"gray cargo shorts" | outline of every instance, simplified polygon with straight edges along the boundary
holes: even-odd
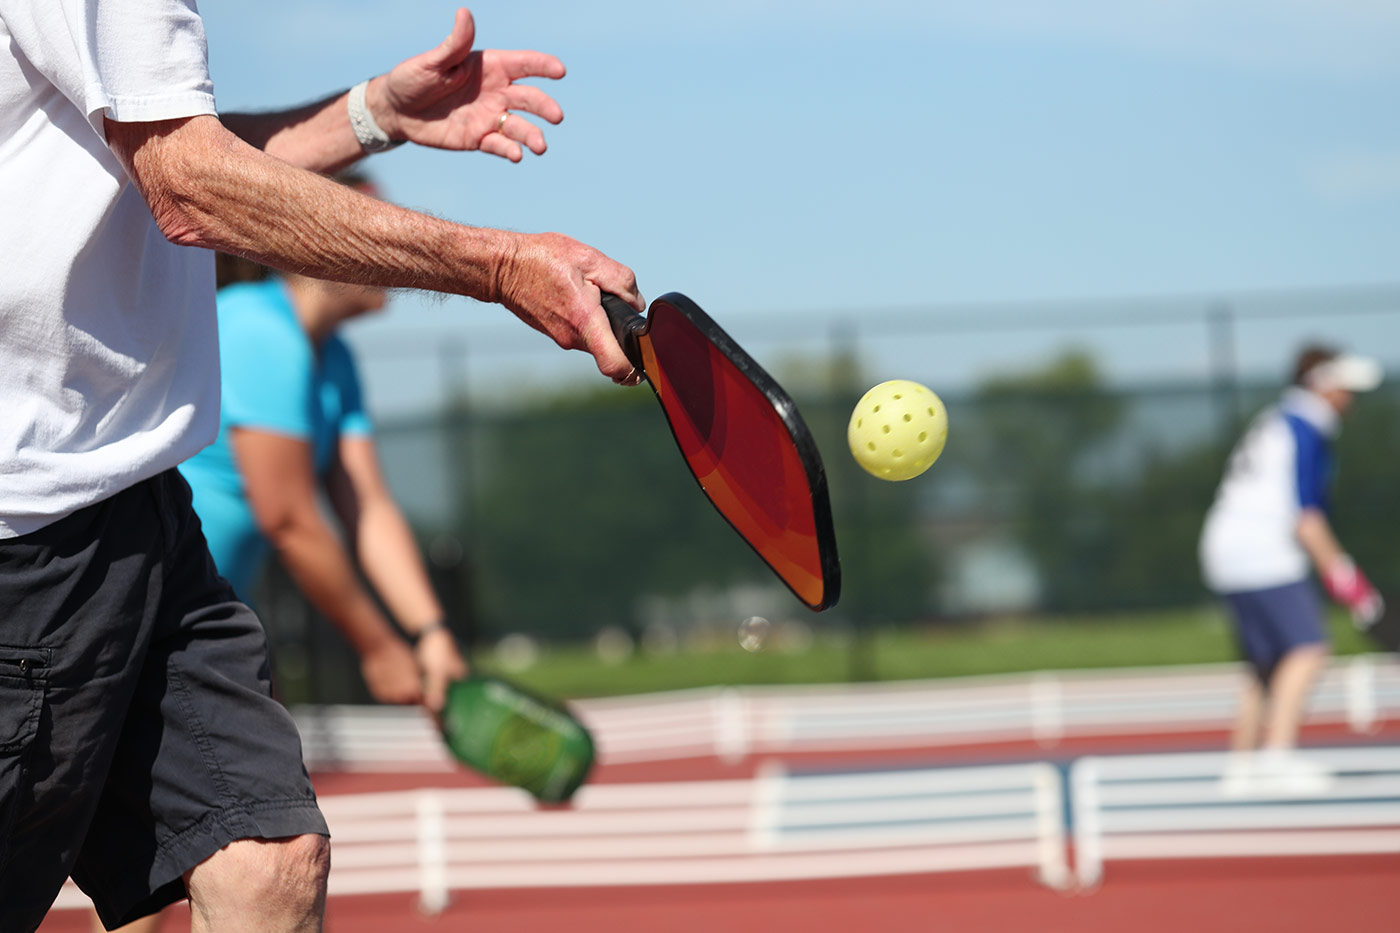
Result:
[[[90,896],[109,928],[184,898],[183,874],[235,839],[329,834],[301,758],[300,739],[290,715],[272,698],[266,639],[260,622],[217,573],[190,502],[189,488],[174,469],[28,535],[0,541],[0,930],[31,930],[38,925],[68,875]]]

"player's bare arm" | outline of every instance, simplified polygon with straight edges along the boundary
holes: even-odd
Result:
[[[1325,513],[1321,509],[1309,507],[1301,510],[1295,530],[1296,537],[1309,557],[1320,576],[1325,576],[1337,561],[1344,558],[1345,554],[1333,531]]]
[[[1305,508],[1300,515],[1295,532],[1300,543],[1312,561],[1328,595],[1350,611],[1354,621],[1364,625],[1371,625],[1383,610],[1384,604],[1377,591],[1338,541],[1324,512],[1316,508]]]
[[[424,704],[435,712],[442,708],[448,683],[467,675],[466,664],[450,631],[442,624],[444,616],[408,524],[385,483],[373,439],[363,436],[349,436],[341,438],[327,484],[330,501],[354,545],[360,566],[376,592],[406,632],[417,640],[414,651],[423,680]]]
[[[287,569],[312,604],[337,627],[358,653],[367,686],[378,701],[389,703],[418,703],[423,697],[417,664],[404,641],[397,635],[358,580],[343,543],[319,512],[310,444],[304,440],[264,431],[236,428],[232,431],[232,445],[255,520]]]
[[[337,456],[327,478],[329,499],[351,542],[359,565],[392,614],[410,635],[443,618],[443,609],[433,590],[408,524],[384,481],[374,441],[369,436],[343,436],[337,446]]]
[[[460,8],[448,37],[437,47],[405,61],[386,74],[370,79],[364,99],[370,115],[391,140],[451,150],[481,151],[519,162],[526,147],[537,155],[546,152],[544,132],[524,113],[556,125],[564,118],[560,105],[541,88],[516,82],[532,78],[559,79],[566,73],[562,62],[552,55],[528,50],[473,50],[474,24],[470,11]],[[250,144],[294,165],[326,174],[348,166],[366,154],[348,119],[347,93],[343,92],[310,104],[278,112],[222,115],[226,126]]]
[[[450,35],[439,47],[401,63],[382,79],[371,80],[365,96],[369,110],[391,139],[403,139],[422,145],[455,150],[479,150],[518,162],[523,156],[523,146],[540,155],[547,149],[542,130],[519,113],[528,113],[555,125],[563,120],[563,112],[558,103],[540,88],[516,82],[530,78],[561,79],[566,72],[563,63],[554,56],[535,51],[473,50],[474,24],[470,11],[459,7]]]
[[[560,234],[525,234],[457,224],[397,207],[276,159],[238,139],[214,117],[146,123],[106,123],[107,141],[139,188],[164,236],[177,244],[221,250],[257,260],[277,269],[335,281],[446,292],[503,304],[525,323],[549,335],[560,347],[590,352],[601,371],[615,381],[625,380],[633,369],[616,342],[600,305],[602,290],[617,294],[639,309],[645,307],[631,270],[589,246]]]

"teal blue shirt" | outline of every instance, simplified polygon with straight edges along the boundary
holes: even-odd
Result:
[[[193,502],[218,569],[242,599],[247,600],[268,553],[268,544],[256,525],[230,442],[231,428],[265,431],[308,441],[313,447],[315,471],[323,478],[333,461],[338,441],[343,435],[368,434],[372,426],[364,409],[353,357],[347,345],[335,335],[314,346],[299,322],[282,281],[276,279],[230,286],[218,292],[218,317],[222,397],[220,427],[216,441],[180,467],[193,490]]]

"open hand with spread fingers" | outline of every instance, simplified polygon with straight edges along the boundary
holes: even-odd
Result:
[[[547,149],[543,131],[522,114],[530,114],[556,125],[564,118],[559,103],[538,87],[517,82],[529,78],[561,79],[566,71],[560,59],[538,51],[474,50],[475,22],[467,8],[459,8],[450,35],[437,47],[400,63],[392,71],[369,82],[365,100],[378,125],[393,139],[410,141],[423,146],[455,150],[478,150],[519,162],[526,147],[538,155]]]

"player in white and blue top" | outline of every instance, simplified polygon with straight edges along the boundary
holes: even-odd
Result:
[[[1205,583],[1225,600],[1232,613],[1240,648],[1257,675],[1247,694],[1235,729],[1234,746],[1241,751],[1258,746],[1285,750],[1295,745],[1305,699],[1327,658],[1328,646],[1323,609],[1308,576],[1315,569],[1331,596],[1361,617],[1375,611],[1380,599],[1337,542],[1326,514],[1334,469],[1332,445],[1355,392],[1373,389],[1380,383],[1380,367],[1373,361],[1318,347],[1305,349],[1296,363],[1294,383],[1276,404],[1257,416],[1230,456],[1227,469],[1206,518],[1200,544],[1200,555]]]

